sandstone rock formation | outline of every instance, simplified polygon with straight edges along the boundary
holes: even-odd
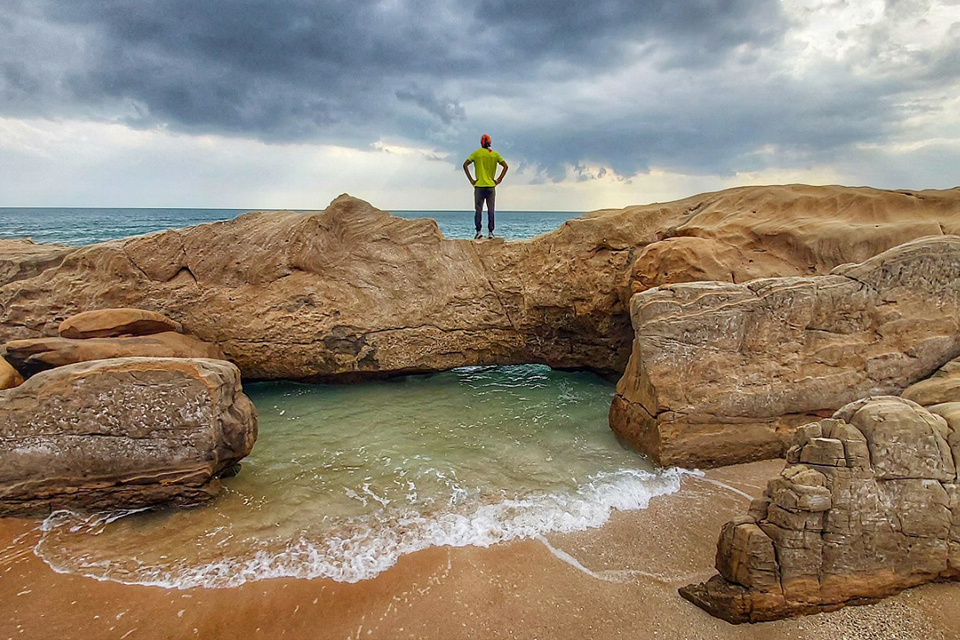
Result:
[[[0,240],[0,285],[35,276],[49,268],[59,265],[65,256],[76,248],[55,244],[39,244],[27,239]]]
[[[759,621],[836,609],[847,604],[865,604],[928,581],[960,578],[960,485],[957,481],[956,461],[960,448],[957,432],[942,419],[913,402],[895,397],[875,397],[848,404],[832,417],[800,427],[787,457],[788,464],[780,476],[770,481],[762,498],[752,504],[749,515],[727,522],[720,535],[716,564],[719,575],[704,583],[682,588],[680,594],[714,615],[734,623]]]
[[[0,390],[9,389],[22,384],[24,380],[20,373],[15,369],[2,357],[0,357]]]
[[[232,221],[158,233],[76,249],[58,266],[0,287],[0,341],[55,335],[60,320],[80,311],[113,307],[146,307],[181,322],[186,332],[217,345],[251,379],[350,379],[482,364],[545,363],[558,368],[589,368],[618,375],[626,365],[633,335],[627,310],[632,281],[640,286],[708,276],[738,282],[750,277],[821,273],[923,235],[960,232],[960,190],[901,193],[875,190],[795,186],[738,188],[674,202],[590,213],[538,238],[520,242],[475,242],[444,239],[433,220],[401,220],[346,195],[336,200],[323,213],[253,212]],[[675,250],[682,240],[687,248],[682,256]]]
[[[636,334],[631,359],[611,407],[610,424],[618,434],[665,465],[713,466],[781,456],[796,426],[830,414],[848,402],[871,395],[896,394],[960,354],[960,237],[947,236],[911,241],[856,265],[840,266],[827,276],[760,279],[743,284],[708,282],[665,286],[635,295],[631,303]]]
[[[120,309],[105,309],[88,311],[69,317],[61,323],[58,329],[59,335],[64,338],[81,339],[147,335],[168,332],[182,332],[182,325],[159,313],[133,308],[122,308]]]
[[[960,357],[947,363],[929,378],[916,383],[904,390],[901,396],[905,398],[927,407],[943,403],[960,402]]]
[[[960,191],[885,191],[867,188],[811,187],[797,184],[765,187],[742,187],[688,199],[690,210],[680,223],[661,232],[662,241],[648,245],[639,254],[633,267],[632,286],[633,293],[664,284],[709,280],[739,282],[766,277],[806,276],[828,273],[842,263],[861,262],[890,248],[919,237],[942,235],[960,235],[960,217],[956,198]]]
[[[0,393],[0,515],[42,514],[61,508],[100,510],[140,507],[168,503],[191,506],[211,499],[219,490],[218,476],[250,452],[257,436],[257,417],[253,405],[242,392],[238,368],[225,361],[200,359],[123,358],[64,366],[36,375],[17,388]]]
[[[6,357],[14,367],[27,377],[47,369],[82,362],[112,358],[135,357],[198,358],[226,359],[216,345],[204,342],[190,336],[172,332],[165,332],[151,335],[126,337],[77,339],[54,337],[11,341],[6,344]]]

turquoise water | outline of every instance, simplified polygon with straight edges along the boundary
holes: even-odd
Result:
[[[234,218],[247,210],[223,209],[107,209],[85,208],[0,208],[0,239],[31,237],[36,242],[81,245],[132,236],[168,228],[179,228]],[[530,238],[558,227],[565,221],[581,214],[573,212],[505,212],[497,212],[497,234],[509,240]],[[395,211],[394,215],[410,219],[425,217],[435,218],[445,237],[465,239],[474,237],[473,211]],[[484,218],[484,232],[486,232],[486,212]]]
[[[82,517],[61,511],[47,519],[37,551],[55,570],[117,581],[174,588],[235,586],[247,581],[273,577],[327,578],[352,582],[372,577],[392,566],[400,556],[431,546],[486,545],[553,532],[578,530],[603,524],[614,509],[642,509],[652,497],[679,489],[680,471],[656,469],[643,457],[620,446],[607,425],[607,412],[614,387],[592,374],[559,372],[539,365],[458,369],[430,376],[412,376],[389,381],[343,386],[261,383],[246,388],[260,412],[260,438],[238,476],[225,480],[225,491],[210,507]]]

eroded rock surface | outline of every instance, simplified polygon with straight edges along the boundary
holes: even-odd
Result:
[[[34,376],[17,388],[0,392],[0,515],[42,514],[61,508],[100,510],[140,507],[168,503],[189,506],[210,500],[219,490],[219,475],[251,451],[257,435],[257,412],[242,391],[238,369],[226,361],[197,359],[123,358],[64,366]]]
[[[825,274],[840,264],[861,262],[888,249],[919,237],[943,235],[960,235],[960,211],[957,207],[960,190],[932,191],[891,191],[833,186],[780,185],[765,187],[742,187],[686,199],[690,209],[681,222],[661,232],[662,241],[647,246],[639,253],[633,268],[632,281],[634,293],[659,285],[708,280],[742,282],[759,278],[801,276]]]
[[[943,419],[911,401],[895,397],[877,397],[850,403],[832,417],[800,427],[783,472],[768,483],[763,497],[753,502],[749,514],[724,524],[719,540],[716,566],[719,574],[707,582],[682,588],[681,595],[716,616],[734,623],[761,621],[834,609],[850,604],[865,604],[931,580],[960,578],[960,493],[955,462],[960,451],[955,431]]]
[[[947,363],[929,378],[916,383],[904,390],[901,396],[927,407],[943,403],[960,402],[960,357]]]
[[[35,276],[47,269],[59,265],[65,256],[76,248],[63,245],[53,244],[39,244],[27,239],[0,239],[0,285]]]
[[[59,266],[0,288],[0,341],[55,335],[59,321],[81,311],[111,307],[135,307],[160,312],[183,324],[184,331],[219,346],[249,378],[342,379],[447,369],[455,366],[539,362],[562,368],[589,368],[618,375],[626,365],[633,336],[627,311],[632,282],[640,288],[665,281],[707,276],[739,281],[748,277],[820,273],[925,234],[960,232],[960,190],[901,193],[875,190],[793,185],[736,189],[668,203],[590,213],[534,240],[518,242],[475,242],[444,239],[433,221],[398,219],[345,195],[320,213],[258,212],[229,221],[84,247],[71,252]],[[680,237],[701,243],[679,258],[654,258],[652,245],[675,244]]]
[[[122,308],[120,309],[103,309],[83,312],[68,318],[61,323],[58,329],[59,335],[64,338],[81,339],[148,335],[166,332],[182,332],[182,325],[159,313],[133,308]]]
[[[905,387],[926,377],[960,353],[960,237],[946,236],[908,242],[857,265],[840,266],[827,276],[758,279],[745,284],[706,282],[664,286],[635,295],[631,305],[636,336],[629,365],[617,388],[610,415],[611,427],[621,436],[665,465],[714,466],[781,456],[796,426],[830,414],[848,402],[871,395],[900,393]]]
[[[44,370],[81,362],[113,358],[136,357],[193,358],[226,359],[217,345],[201,341],[191,336],[168,331],[151,335],[124,337],[76,339],[56,337],[19,340],[12,341],[6,344],[6,356],[10,363],[25,376],[30,376]]]

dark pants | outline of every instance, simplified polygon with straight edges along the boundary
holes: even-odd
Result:
[[[484,201],[486,203],[488,214],[488,229],[491,234],[495,228],[495,187],[475,187],[475,226],[478,233],[482,230],[482,214]]]

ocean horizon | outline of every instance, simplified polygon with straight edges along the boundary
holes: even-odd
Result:
[[[309,209],[257,209],[176,208],[0,207],[0,239],[29,238],[38,243],[54,243],[78,246],[139,235],[165,229],[190,227],[202,224],[230,220],[250,211],[313,211]],[[528,239],[555,229],[567,220],[578,217],[584,213],[579,211],[496,211],[496,235],[509,240]],[[430,218],[436,220],[442,233],[448,239],[469,239],[474,237],[474,212],[465,210],[392,210],[390,214],[407,219]],[[484,212],[483,231],[487,230],[487,214]]]

